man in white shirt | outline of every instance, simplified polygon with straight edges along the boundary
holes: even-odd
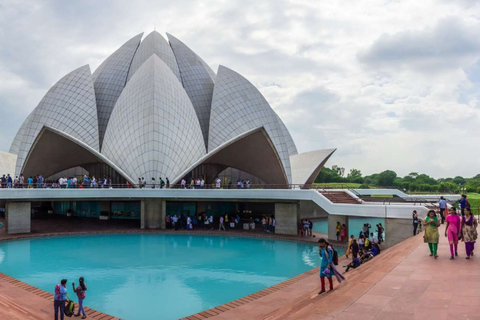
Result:
[[[218,190],[221,186],[221,182],[220,178],[217,178],[216,181],[216,187]]]
[[[201,179],[200,184],[200,188],[203,189],[204,189],[205,182],[204,179]]]

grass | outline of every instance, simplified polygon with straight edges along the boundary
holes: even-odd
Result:
[[[333,188],[360,188],[358,187],[362,184],[356,183],[351,183],[336,182],[332,183],[314,183],[314,185],[318,187]]]

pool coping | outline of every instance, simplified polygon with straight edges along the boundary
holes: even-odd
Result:
[[[228,231],[204,230],[197,230],[191,231],[185,230],[159,229],[152,229],[148,230],[142,229],[133,229],[129,230],[122,229],[118,230],[95,231],[63,232],[9,235],[8,238],[0,238],[0,243],[5,242],[30,239],[66,236],[93,235],[112,234],[183,234],[221,236],[235,236],[253,238],[273,239],[287,241],[315,244],[318,238],[311,237],[307,237],[280,235],[273,233],[255,233]],[[184,320],[199,320],[213,317],[232,309],[246,304],[252,301],[256,300],[285,288],[306,278],[318,272],[319,266],[312,269],[287,280],[235,300],[182,318]],[[0,281],[5,281],[21,289],[53,302],[53,294],[44,290],[31,285],[0,272]],[[85,306],[85,310],[89,318],[101,320],[121,320],[122,318],[116,317]],[[335,247],[346,247],[346,243],[335,243]],[[78,311],[78,305],[76,302],[75,307]]]

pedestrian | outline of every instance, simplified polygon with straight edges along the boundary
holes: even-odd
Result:
[[[215,182],[216,189],[220,189],[221,185],[221,181],[220,178],[217,178]]]
[[[304,220],[304,225],[305,235],[308,236],[310,235],[310,230],[309,232],[310,225],[307,219]]]
[[[226,230],[224,224],[224,218],[221,214],[219,222],[219,230],[220,232],[222,228],[225,232]]]
[[[363,233],[359,238],[358,242],[359,248],[360,251],[364,251],[365,247],[364,245],[365,241],[364,243],[364,238]]]
[[[424,220],[423,224],[425,227],[424,242],[428,244],[430,252],[430,256],[434,256],[435,260],[438,257],[437,252],[439,240],[439,234],[438,229],[440,224],[434,210],[429,210],[427,215]]]
[[[474,246],[476,240],[478,236],[477,230],[478,223],[477,219],[473,216],[469,207],[465,207],[465,216],[462,217],[462,240],[465,244],[466,254],[467,255],[466,259],[470,259],[471,256],[473,256]]]
[[[413,235],[414,237],[417,233],[418,224],[419,220],[418,217],[417,212],[415,209],[412,214],[413,224]]]
[[[447,204],[445,198],[442,196],[441,195],[439,202],[440,215],[441,219],[441,224],[444,224],[445,218],[445,211],[447,207]]]
[[[468,203],[467,196],[464,194],[462,194],[461,199],[458,200],[459,205],[461,210],[461,214],[463,217],[465,213],[464,212],[466,207],[470,205]]]
[[[346,255],[345,253],[346,258],[349,258],[349,255],[351,251],[351,246],[354,239],[354,235],[351,235],[347,246]]]
[[[170,182],[168,177],[166,177],[166,188],[170,188]]]
[[[351,246],[351,250],[350,248],[353,258],[356,258],[358,256],[359,250],[359,246],[356,239],[354,238],[353,238]]]
[[[84,278],[80,276],[79,280],[79,284],[76,289],[75,287],[75,283],[73,281],[72,284],[73,290],[76,294],[78,299],[78,303],[79,307],[78,312],[75,316],[76,317],[80,316],[80,313],[82,313],[82,319],[86,319],[87,318],[86,313],[83,306],[83,302],[86,297],[87,286],[84,282]]]
[[[445,221],[447,222],[445,230],[445,237],[448,237],[450,247],[450,251],[451,255],[450,260],[454,260],[454,256],[458,256],[457,250],[458,244],[458,237],[460,233],[461,229],[461,221],[460,217],[456,213],[456,209],[452,206],[449,211],[449,215],[447,216]]]
[[[67,281],[67,279],[62,279],[60,284],[55,285],[54,302],[54,314],[55,320],[59,320],[58,315],[60,311],[60,320],[64,320],[65,303],[69,300],[67,300],[67,295],[68,291],[66,287]]]
[[[325,287],[325,278],[327,278],[329,282],[329,290],[332,291],[333,289],[333,281],[332,276],[335,275],[339,283],[345,279],[343,275],[337,270],[333,262],[334,251],[331,245],[323,238],[318,240],[319,246],[319,254],[322,260],[321,261],[320,275],[321,283],[321,289],[318,294],[322,294],[322,293],[326,292]]]
[[[313,228],[313,223],[312,221],[308,219],[309,227],[309,235],[311,238],[312,234]]]
[[[379,244],[384,241],[383,237],[384,229],[383,225],[380,222],[378,225],[378,231],[377,229]]]
[[[341,226],[340,222],[337,221],[336,230],[336,241],[339,241],[340,239]]]
[[[341,228],[340,237],[341,235],[341,241],[344,242],[346,240],[347,234],[346,224],[343,224]]]

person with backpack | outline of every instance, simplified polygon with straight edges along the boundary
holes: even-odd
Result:
[[[334,274],[340,284],[345,278],[335,266],[338,265],[338,254],[328,242],[323,238],[318,240],[319,246],[319,254],[321,258],[320,273],[321,285],[321,289],[318,294],[326,293],[325,286],[325,278],[327,278],[329,282],[329,290],[332,291],[333,289],[333,281],[332,277]]]
[[[67,281],[67,279],[62,279],[60,284],[55,285],[54,302],[54,314],[55,320],[58,320],[58,314],[60,311],[60,320],[64,320],[65,304],[67,301],[68,303],[67,295],[68,291],[66,287]]]
[[[84,278],[80,276],[79,280],[79,284],[76,289],[74,284],[76,283],[72,282],[73,291],[77,294],[78,302],[79,307],[78,312],[75,316],[76,317],[80,316],[80,312],[81,313],[83,314],[82,319],[86,319],[87,318],[86,313],[83,306],[83,302],[86,296],[87,287],[85,283],[84,282]]]

